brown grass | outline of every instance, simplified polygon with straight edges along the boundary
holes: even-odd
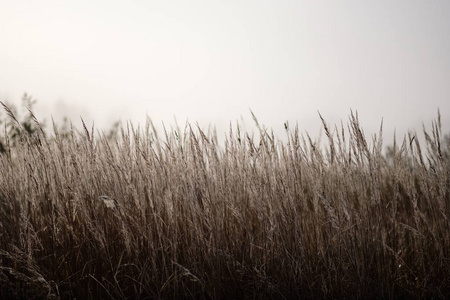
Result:
[[[439,118],[433,125],[431,134],[426,133],[427,154],[412,133],[394,148],[388,159],[382,152],[382,130],[371,142],[365,139],[357,117],[352,113],[347,127],[331,129],[322,118],[328,145],[321,145],[308,136],[287,127],[288,141],[281,142],[261,128],[258,142],[236,127],[232,128],[224,144],[219,146],[215,137],[187,124],[186,129],[167,132],[162,139],[150,124],[140,130],[127,125],[116,140],[110,140],[84,125],[84,133],[79,134],[74,130],[60,133],[55,125],[52,137],[46,137],[41,129],[31,136],[24,134],[14,146],[6,136],[1,137],[7,149],[0,157],[0,298],[23,299],[221,299],[416,298],[448,298],[450,294],[450,247],[449,144],[443,144]]]

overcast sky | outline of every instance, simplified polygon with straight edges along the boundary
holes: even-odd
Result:
[[[93,0],[61,1],[34,1],[0,0],[0,100],[19,103],[24,91],[39,100],[35,110],[40,119],[68,115],[78,123],[80,115],[104,127],[117,119],[143,122],[147,113],[155,122],[172,123],[174,115],[182,125],[186,119],[203,125],[218,125],[219,131],[242,117],[251,124],[250,108],[262,123],[280,133],[286,120],[311,132],[320,127],[319,111],[329,123],[347,121],[350,109],[358,111],[362,124],[368,132],[377,130],[383,117],[385,131],[402,133],[408,129],[420,128],[422,120],[428,125],[440,107],[444,123],[448,128],[450,117],[450,1],[244,1],[97,1]]]

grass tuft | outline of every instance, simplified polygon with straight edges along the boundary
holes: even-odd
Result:
[[[387,155],[383,153],[383,127],[371,141],[366,140],[356,113],[351,112],[348,124],[332,127],[320,116],[328,142],[326,147],[286,123],[287,142],[280,141],[253,117],[259,132],[257,139],[233,125],[222,146],[218,144],[216,136],[190,124],[159,135],[150,120],[143,129],[129,124],[113,139],[88,129],[82,120],[84,132],[78,133],[72,128],[66,132],[59,131],[53,121],[54,133],[45,135],[35,116],[31,116],[39,130],[20,139],[14,144],[8,142],[9,136],[0,136],[9,149],[0,155],[0,299],[217,299],[424,298],[444,299],[450,297],[450,182],[450,145],[442,139],[440,116],[432,125],[432,133],[425,132],[426,146],[422,146],[413,132],[399,144],[395,142]],[[11,110],[3,106],[9,116],[20,126]]]

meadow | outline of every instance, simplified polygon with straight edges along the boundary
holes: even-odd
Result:
[[[239,125],[232,125],[223,144],[218,144],[216,136],[193,125],[158,132],[150,121],[141,127],[128,124],[121,128],[117,136],[109,137],[84,124],[80,133],[72,127],[62,130],[54,123],[52,133],[45,132],[34,115],[29,116],[35,129],[31,134],[5,104],[9,130],[1,130],[2,152],[0,156],[0,299],[7,299],[376,299],[422,298],[445,299],[450,297],[450,143],[443,136],[439,115],[432,123],[431,130],[422,132],[426,141],[422,146],[415,131],[393,143],[386,153],[382,137],[383,127],[374,137],[366,138],[356,113],[351,112],[347,124],[332,126],[323,121],[323,142],[285,123],[287,138],[282,142],[253,118],[259,133],[255,136],[241,130]]]

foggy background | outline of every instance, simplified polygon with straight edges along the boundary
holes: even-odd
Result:
[[[390,143],[394,128],[399,136],[414,128],[421,132],[422,121],[428,126],[440,107],[445,133],[450,132],[450,1],[178,1],[35,1],[1,0],[0,5],[0,101],[19,104],[24,91],[39,101],[34,109],[39,120],[68,116],[76,125],[80,125],[80,115],[90,124],[93,119],[98,128],[107,129],[117,120],[144,123],[147,115],[157,124],[173,125],[175,116],[182,127],[186,119],[205,128],[210,124],[217,127],[219,137],[242,117],[251,128],[250,108],[261,122],[282,138],[286,120],[292,126],[298,123],[300,130],[316,134],[321,126],[318,110],[329,124],[347,122],[350,109],[357,111],[367,137],[376,132],[384,118],[385,145]]]

